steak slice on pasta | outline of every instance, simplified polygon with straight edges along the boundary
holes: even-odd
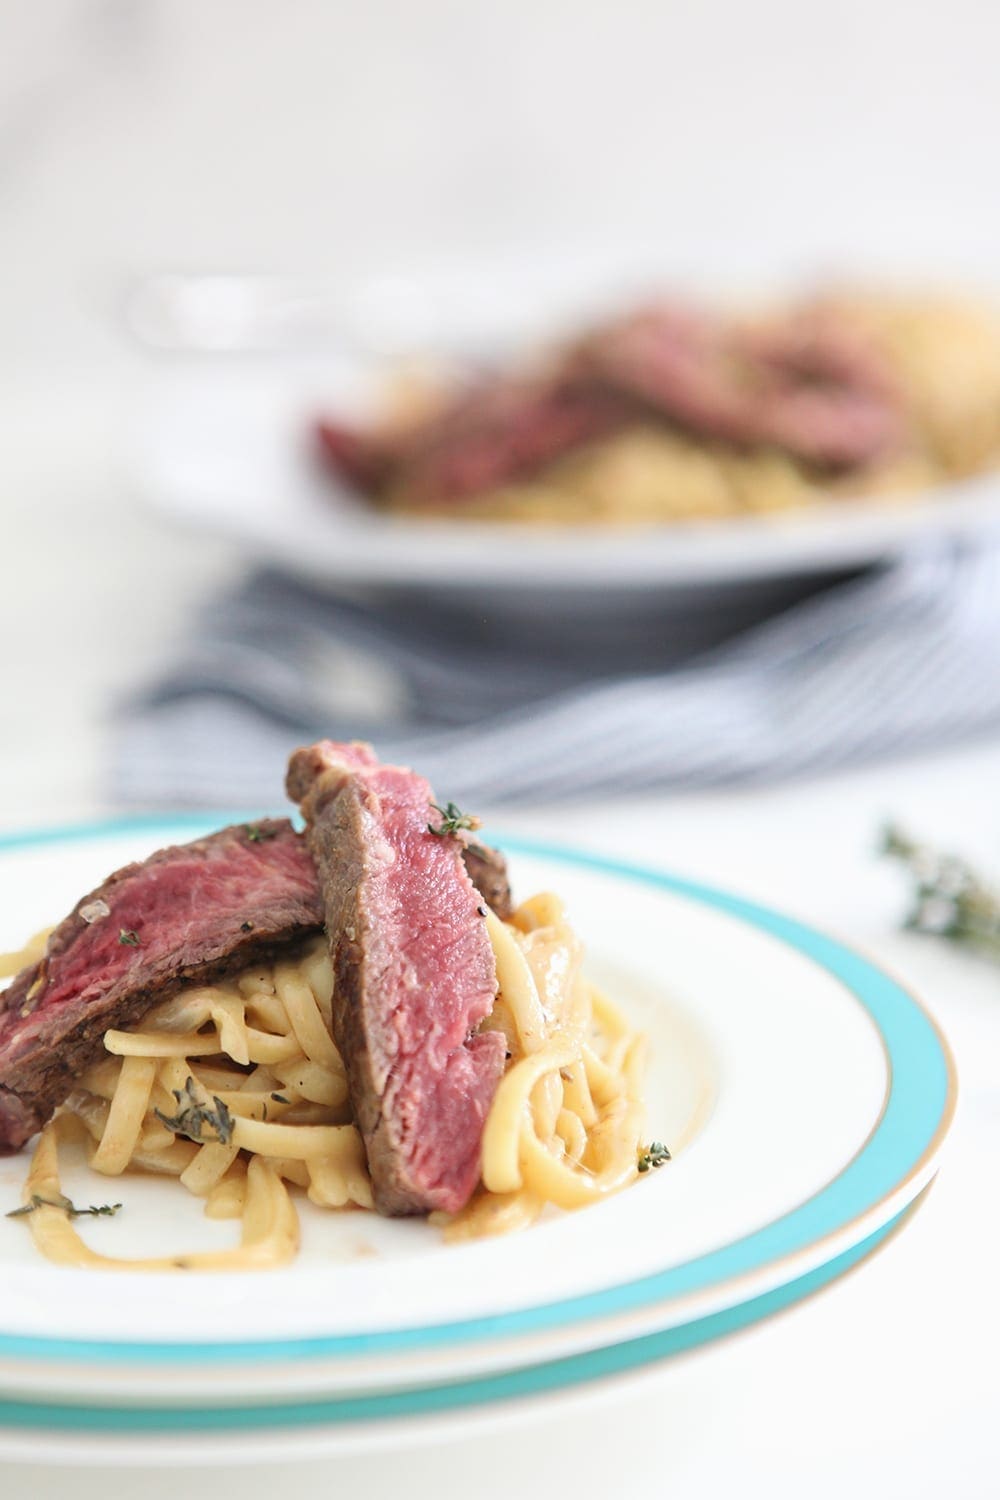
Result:
[[[82,899],[51,934],[42,961],[21,971],[0,998],[0,1150],[16,1150],[42,1126],[73,1089],[82,1073],[104,1055],[104,1032],[134,1026],[147,1011],[191,982],[209,982],[283,950],[319,931],[322,923],[321,899],[306,841],[285,819],[229,827],[186,845],[169,847],[116,872]]]
[[[301,805],[324,896],[326,926],[334,972],[333,1022],[335,1039],[345,1063],[354,1114],[365,1143],[376,1206],[382,1213],[399,1215],[442,1209],[454,1213],[466,1203],[479,1179],[482,1128],[505,1062],[505,1041],[500,1031],[475,1032],[492,1008],[497,988],[496,966],[484,919],[486,910],[463,860],[464,838],[428,826],[435,820],[430,785],[411,771],[380,764],[368,746],[325,741],[294,753],[287,777],[288,794]]]

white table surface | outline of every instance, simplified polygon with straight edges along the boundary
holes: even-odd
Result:
[[[742,890],[837,931],[884,961],[925,997],[953,1042],[961,1078],[961,1110],[939,1179],[910,1225],[859,1270],[787,1314],[630,1384],[626,1398],[575,1411],[572,1402],[488,1439],[460,1435],[447,1447],[299,1465],[294,1478],[316,1491],[382,1497],[543,1495],[556,1483],[566,1494],[794,1500],[839,1496],[984,1497],[1000,1494],[996,1353],[1000,1338],[997,1249],[1000,1142],[1000,969],[897,930],[905,899],[900,877],[872,855],[877,826],[890,813],[914,831],[1000,867],[1000,739],[787,787],[502,813],[505,826],[662,865]],[[0,617],[7,685],[0,749],[0,829],[92,816],[114,806],[101,777],[107,701],[151,667],[202,592],[240,567],[221,547],[167,533],[134,506],[117,476],[114,438],[125,393],[74,388],[72,401],[48,384],[45,402],[30,387],[6,392],[1,467],[7,539]],[[184,1483],[175,1472],[74,1472],[75,1500],[114,1496],[173,1497]],[[41,1443],[36,1466],[0,1466],[0,1496],[66,1496],[68,1475],[47,1465]],[[286,1465],[239,1472],[242,1499],[273,1494],[291,1478]],[[219,1492],[238,1480],[228,1471],[201,1478]]]

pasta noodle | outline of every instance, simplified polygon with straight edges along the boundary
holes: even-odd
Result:
[[[107,1056],[86,1071],[79,1086],[39,1138],[23,1193],[37,1247],[52,1261],[77,1266],[206,1270],[279,1266],[295,1257],[300,1225],[290,1188],[324,1209],[372,1208],[364,1145],[351,1116],[345,1069],[330,1029],[333,976],[324,941],[318,940],[299,958],[249,970],[226,984],[192,986],[146,1015],[138,1031],[109,1030],[104,1037]],[[547,1205],[576,1209],[617,1190],[635,1177],[644,1114],[642,1096],[645,1043],[611,1002],[594,990],[580,973],[581,949],[557,897],[545,893],[527,900],[506,923],[489,911],[485,922],[496,960],[499,993],[487,1026],[504,1031],[509,1059],[483,1130],[481,1187],[459,1215],[432,1214],[449,1240],[506,1232],[534,1221]],[[92,1169],[110,1177],[132,1170],[177,1177],[213,1220],[240,1220],[240,1243],[230,1249],[123,1261],[93,1252],[76,1231],[59,1179],[59,1146],[82,1143]]]

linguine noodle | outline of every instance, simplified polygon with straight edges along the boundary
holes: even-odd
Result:
[[[345,1068],[331,1035],[332,971],[324,939],[318,939],[297,958],[250,968],[223,984],[190,986],[148,1014],[137,1031],[108,1030],[104,1038],[106,1056],[84,1074],[77,1089],[39,1136],[22,1196],[36,1246],[48,1259],[64,1265],[150,1270],[262,1269],[288,1263],[297,1253],[301,1231],[292,1191],[301,1191],[321,1209],[373,1208],[364,1146],[351,1114]],[[500,993],[485,1026],[504,1032],[509,1060],[483,1129],[481,1187],[459,1215],[432,1214],[448,1240],[500,1233],[528,1224],[549,1204],[568,1210],[591,1203],[634,1180],[644,1115],[642,1092],[646,1040],[580,975],[581,949],[558,898],[546,893],[527,900],[506,923],[490,911],[485,919],[497,966]],[[94,1253],[76,1230],[60,1185],[59,1147],[82,1143],[92,1169],[111,1178],[134,1170],[177,1177],[188,1191],[203,1199],[208,1217],[239,1220],[240,1244],[225,1250],[122,1260]],[[28,959],[20,954],[6,956],[15,969]]]

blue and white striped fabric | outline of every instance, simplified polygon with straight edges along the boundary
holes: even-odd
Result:
[[[679,611],[633,601],[627,611],[502,614],[409,598],[362,602],[330,597],[273,574],[261,574],[211,605],[178,665],[120,715],[112,794],[129,805],[271,805],[277,801],[289,746],[316,737],[371,739],[386,760],[418,766],[444,796],[480,804],[558,799],[779,778],[966,737],[1000,723],[1000,548],[940,547],[802,599],[762,622],[721,603],[699,626],[701,641],[727,637],[724,644],[698,650],[699,634],[683,636]]]

